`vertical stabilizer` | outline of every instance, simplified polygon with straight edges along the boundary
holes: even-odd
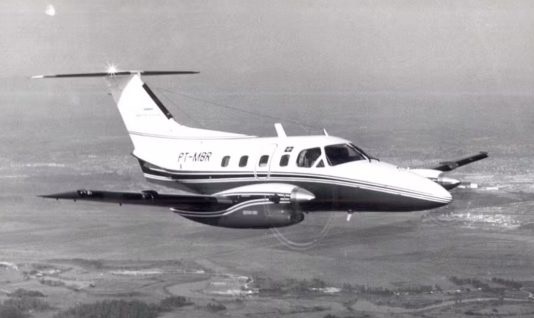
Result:
[[[140,75],[135,74],[125,77],[121,77],[114,76],[106,78],[112,95],[116,103],[124,123],[129,134],[146,135],[155,135],[172,136],[180,129],[180,125],[174,120],[173,116],[148,86],[147,84],[142,81]]]
[[[187,127],[178,123],[170,112],[147,84],[143,82],[141,76],[170,75],[196,74],[198,72],[186,71],[113,71],[115,72],[82,73],[39,75],[31,77],[36,79],[49,78],[70,78],[103,77],[106,81],[119,111],[126,128],[134,145],[135,152],[139,157],[143,157],[149,153],[153,152],[154,148],[168,146],[163,140],[170,139],[184,139],[195,140],[251,137],[244,135],[205,129]]]

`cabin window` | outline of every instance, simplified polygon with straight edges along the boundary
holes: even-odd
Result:
[[[248,156],[242,156],[240,159],[239,163],[239,167],[245,167],[247,164],[248,160]]]
[[[338,145],[325,146],[325,151],[328,162],[331,166],[333,166],[349,162],[367,159],[356,147],[350,144],[336,144]]]
[[[297,159],[297,166],[300,167],[312,167],[317,160],[321,155],[321,149],[317,147],[317,148],[306,149],[301,151],[298,156]]]
[[[324,163],[325,162],[321,159],[317,165],[316,167],[320,168],[325,167]]]
[[[286,154],[286,155],[281,156],[280,163],[278,164],[282,167],[284,167],[288,165],[289,159],[289,155]]]
[[[221,166],[223,167],[227,167],[229,163],[230,157],[231,156],[224,156],[221,162]]]
[[[264,167],[267,166],[268,160],[269,160],[269,156],[268,155],[264,155],[260,158],[258,166],[260,167]]]

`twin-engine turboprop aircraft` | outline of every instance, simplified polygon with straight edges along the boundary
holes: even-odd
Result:
[[[432,209],[446,205],[452,200],[449,190],[459,185],[460,181],[442,176],[445,172],[487,157],[485,152],[456,161],[444,162],[431,169],[407,169],[383,162],[367,154],[348,140],[327,135],[307,136],[287,136],[281,124],[275,124],[277,137],[261,137],[188,127],[178,123],[141,77],[150,75],[193,74],[197,72],[179,71],[115,71],[100,73],[43,75],[32,77],[40,78],[105,77],[134,147],[133,155],[138,159],[145,177],[149,181],[188,191],[188,194],[161,194],[151,190],[136,193],[93,190],[81,190],[42,196],[47,198],[80,200],[165,207],[191,220],[210,225],[233,228],[264,228],[288,226],[304,221],[304,213],[320,211],[344,211],[350,214],[357,211],[412,211]]]

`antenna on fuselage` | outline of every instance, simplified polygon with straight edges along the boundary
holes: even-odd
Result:
[[[324,127],[323,130],[325,136],[329,136],[329,135],[326,129]]]
[[[283,138],[287,137],[286,133],[281,123],[276,123],[274,124],[277,135],[279,138]]]

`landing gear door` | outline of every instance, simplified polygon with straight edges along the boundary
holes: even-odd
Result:
[[[255,160],[254,164],[255,168],[254,173],[255,178],[259,180],[265,180],[270,178],[271,166],[274,160],[274,156],[277,148],[277,144],[268,144],[255,152],[259,155],[253,160]]]

